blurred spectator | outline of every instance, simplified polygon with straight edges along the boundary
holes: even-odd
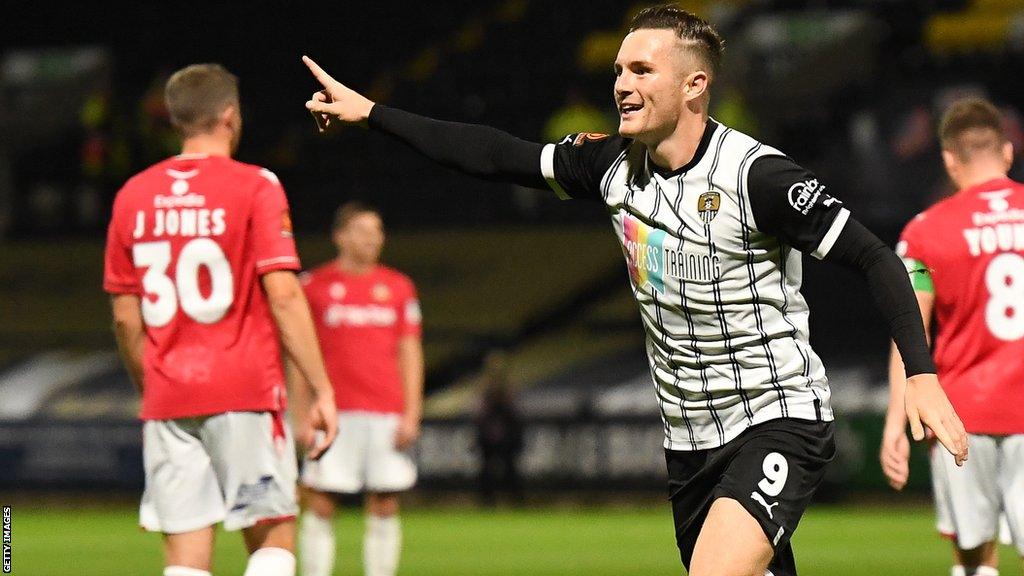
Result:
[[[750,108],[741,90],[732,86],[725,86],[720,95],[713,100],[711,115],[717,120],[739,131],[756,138],[761,136],[759,125],[756,116]]]
[[[478,479],[481,501],[484,505],[493,506],[497,503],[498,492],[506,492],[516,502],[521,501],[521,486],[518,468],[518,459],[523,447],[523,427],[515,405],[509,373],[508,359],[504,353],[495,350],[486,357],[482,379],[482,396],[481,409],[476,418],[477,440],[482,460]]]

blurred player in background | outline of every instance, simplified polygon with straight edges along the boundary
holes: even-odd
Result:
[[[1024,557],[1024,186],[1006,177],[1013,161],[1013,147],[1006,137],[1000,112],[985,100],[971,99],[955,102],[942,119],[940,135],[944,168],[960,191],[918,215],[904,229],[897,249],[909,270],[925,325],[934,332],[933,352],[941,383],[970,434],[971,460],[958,469],[932,451],[931,465],[939,531],[953,540],[956,553],[952,576],[997,576],[997,535],[1002,511],[1017,551]],[[891,393],[880,456],[884,472],[894,489],[902,489],[909,476],[909,443],[905,434],[904,371],[899,351],[893,347],[890,368]]]
[[[522,501],[521,484],[518,459],[524,447],[523,426],[516,403],[510,375],[510,363],[506,353],[495,349],[486,356],[481,377],[482,391],[479,410],[475,417],[477,448],[481,457],[478,479],[481,501],[485,506],[495,506],[499,492],[505,492],[516,505]]]
[[[420,434],[424,374],[420,308],[413,282],[400,272],[379,263],[385,238],[382,220],[377,210],[353,201],[337,209],[332,235],[339,254],[336,259],[309,272],[302,280],[314,316],[317,332],[335,391],[340,437],[319,461],[305,461],[301,483],[305,488],[306,506],[301,529],[302,573],[306,576],[328,576],[334,569],[335,541],[332,522],[338,494],[365,493],[366,520],[363,545],[363,566],[367,576],[392,576],[396,573],[401,550],[401,529],[399,519],[399,494],[415,485],[416,467],[409,451]],[[303,376],[290,369],[289,379]],[[314,432],[307,427],[304,436]]]
[[[724,42],[703,19],[672,5],[642,10],[632,22],[615,61],[614,97],[619,113],[619,135],[576,133],[553,145],[523,141],[493,128],[433,120],[375,103],[337,82],[307,57],[305,62],[323,86],[305,105],[323,120],[359,123],[391,135],[439,163],[486,178],[551,189],[564,198],[580,198],[601,203],[608,211],[621,244],[646,335],[649,364],[663,421],[670,492],[681,559],[692,576],[766,574],[788,576],[797,573],[790,538],[835,452],[829,389],[823,365],[809,343],[807,306],[800,293],[802,252],[851,267],[861,273],[907,363],[906,400],[916,438],[923,439],[922,421],[932,428],[959,464],[967,455],[967,435],[937,381],[916,302],[900,259],[845,209],[813,174],[776,150],[708,118],[709,88],[716,78]]]
[[[316,458],[332,442],[336,430],[333,391],[323,364],[309,310],[295,271],[299,268],[284,191],[272,172],[232,160],[242,128],[236,77],[217,64],[199,64],[179,70],[166,83],[165,96],[172,119],[183,139],[182,154],[158,163],[130,179],[116,196],[106,245],[104,289],[111,294],[117,344],[131,378],[142,393],[145,483],[139,521],[145,529],[164,533],[165,576],[205,576],[211,571],[215,523],[223,522],[226,530],[242,530],[249,558],[245,576],[291,576],[295,571],[296,460],[285,422],[285,384],[279,341],[309,383],[313,397],[307,424],[323,430],[322,442],[309,453]]]

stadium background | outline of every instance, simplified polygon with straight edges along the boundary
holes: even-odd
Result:
[[[139,3],[114,9],[84,4],[71,13],[29,1],[5,4],[0,61],[0,504],[14,504],[14,574],[34,574],[140,572],[158,567],[158,538],[137,534],[132,506],[142,481],[135,397],[114,352],[107,299],[101,291],[103,233],[114,193],[128,175],[176,151],[162,102],[161,86],[168,73],[192,62],[219,61],[240,77],[245,127],[238,159],[268,167],[280,176],[289,194],[300,252],[307,267],[330,259],[329,214],[344,199],[362,199],[381,208],[390,232],[385,259],[418,282],[424,308],[428,395],[424,433],[417,450],[423,480],[410,506],[404,571],[415,574],[678,573],[664,493],[661,430],[642,351],[642,335],[618,249],[600,206],[558,201],[551,193],[487,183],[436,167],[381,135],[350,128],[319,137],[301,104],[316,87],[298,56],[309,53],[344,82],[380,101],[436,117],[489,124],[533,140],[557,140],[566,132],[614,130],[611,63],[629,17],[639,5],[608,1],[468,0],[398,4],[353,0],[335,4]],[[862,0],[843,2],[683,2],[713,22],[727,40],[725,74],[712,93],[715,118],[778,147],[817,173],[860,219],[891,245],[907,219],[951,190],[941,169],[934,132],[938,114],[953,97],[970,93],[986,95],[1004,108],[1016,149],[1024,148],[1024,123],[1015,105],[1024,91],[1024,4],[1018,0]],[[830,264],[807,262],[803,291],[811,305],[811,339],[828,366],[839,415],[840,457],[818,499],[828,505],[808,517],[797,536],[808,574],[938,574],[947,563],[947,546],[932,533],[923,449],[917,448],[909,495],[889,495],[875,458],[885,402],[886,334],[858,278]],[[522,499],[503,498],[497,510],[477,508],[475,427],[487,357],[501,351],[523,423]],[[341,531],[352,562],[339,564],[339,573],[356,574],[357,519],[350,513]],[[232,537],[221,539],[224,574],[240,559],[240,548]],[[1004,575],[1020,567],[1005,554]]]

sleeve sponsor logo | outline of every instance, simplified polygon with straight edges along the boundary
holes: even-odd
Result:
[[[373,286],[371,293],[373,299],[379,302],[387,302],[391,297],[391,290],[386,284],[378,283]]]
[[[574,137],[573,145],[577,147],[582,147],[587,142],[599,141],[608,138],[609,134],[593,133],[580,133]]]
[[[293,238],[293,226],[290,214],[286,209],[281,215],[281,236],[285,238]]]
[[[789,188],[788,195],[788,200],[791,206],[798,212],[804,215],[808,214],[818,202],[821,197],[824,196],[823,206],[829,207],[835,204],[843,204],[838,199],[830,196],[825,193],[826,186],[822,184],[816,179],[811,179],[795,183]]]

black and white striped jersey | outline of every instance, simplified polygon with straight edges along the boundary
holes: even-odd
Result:
[[[540,169],[554,191],[564,198],[585,198],[605,202],[622,247],[645,332],[650,369],[665,426],[666,449],[697,450],[721,446],[755,424],[782,417],[832,421],[830,393],[822,362],[809,345],[807,305],[800,292],[802,251],[823,259],[833,245],[850,215],[839,200],[829,195],[816,177],[776,150],[710,119],[692,162],[671,173],[654,166],[642,144],[621,137],[585,133],[567,136],[562,142],[544,146]]]

